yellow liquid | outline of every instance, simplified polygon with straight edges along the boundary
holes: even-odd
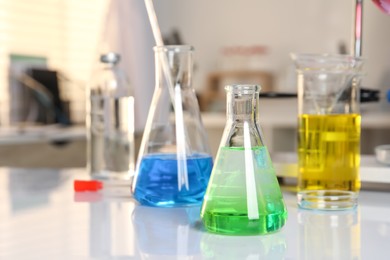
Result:
[[[357,114],[333,114],[331,115],[300,115],[299,120],[298,144],[299,166],[298,191],[311,190],[333,190],[359,192],[360,187],[359,169],[360,161],[360,138],[361,116]]]

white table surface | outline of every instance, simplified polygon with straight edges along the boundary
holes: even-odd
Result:
[[[73,179],[89,179],[84,169],[58,170],[37,170],[1,168],[0,173],[0,259],[343,259],[390,259],[390,192],[361,191],[358,208],[354,211],[319,213],[297,209],[295,195],[286,191],[284,195],[289,214],[286,226],[279,232],[271,235],[238,237],[209,234],[204,231],[199,220],[199,207],[164,209],[139,206],[130,198],[128,186],[109,188],[100,193],[73,193]]]

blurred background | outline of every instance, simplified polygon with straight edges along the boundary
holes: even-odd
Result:
[[[98,63],[100,54],[110,51],[118,52],[122,58],[121,66],[129,78],[135,98],[136,137],[138,141],[142,133],[154,87],[154,55],[152,49],[154,42],[143,1],[139,0],[0,0],[0,166],[40,167],[72,167],[85,165],[85,134],[86,88]],[[231,83],[260,83],[265,91],[296,93],[295,72],[288,53],[295,52],[330,53],[351,53],[355,1],[323,0],[268,1],[264,0],[245,0],[237,1],[215,0],[154,0],[155,6],[162,33],[166,44],[189,44],[195,47],[194,87],[198,95],[204,123],[209,136],[214,155],[225,123],[225,96],[223,85]],[[362,86],[367,88],[379,90],[382,96],[390,87],[390,17],[379,11],[371,1],[365,0],[363,4],[363,55],[366,59]],[[271,152],[292,152],[295,148],[296,99],[260,100],[262,111],[260,119]],[[377,144],[390,143],[390,104],[382,97],[380,101],[362,105],[363,122],[362,153],[370,155]]]

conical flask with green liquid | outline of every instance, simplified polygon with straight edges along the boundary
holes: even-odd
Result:
[[[201,218],[206,230],[215,233],[231,235],[247,235],[266,234],[276,232],[284,226],[287,218],[287,212],[284,201],[271,159],[263,138],[258,120],[259,110],[258,106],[260,86],[254,85],[230,85],[225,88],[227,95],[227,121],[217,155],[201,210]]]

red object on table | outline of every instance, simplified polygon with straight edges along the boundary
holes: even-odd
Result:
[[[76,192],[93,191],[97,191],[103,188],[103,186],[102,182],[94,180],[86,180],[88,181],[82,180],[75,180],[74,183],[74,189]]]

